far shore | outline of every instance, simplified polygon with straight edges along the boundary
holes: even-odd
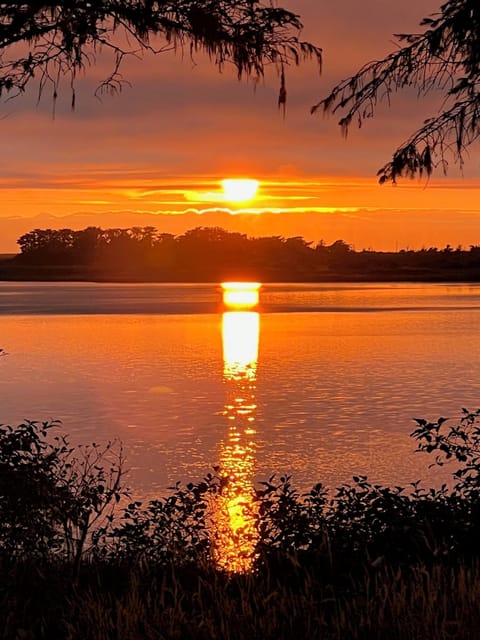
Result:
[[[469,248],[446,246],[442,249],[434,247],[387,252],[370,249],[356,250],[341,239],[330,244],[307,242],[301,237],[251,237],[217,228],[198,227],[178,236],[163,233],[152,227],[136,228],[112,229],[88,228],[80,231],[37,229],[20,237],[18,241],[21,251],[17,254],[0,254],[0,281],[148,283],[203,283],[242,280],[266,283],[407,282],[480,282],[480,245],[471,244]]]
[[[480,282],[480,268],[447,270],[411,269],[400,269],[369,271],[359,271],[333,270],[320,274],[314,274],[310,277],[304,274],[300,277],[293,277],[287,273],[277,274],[252,272],[244,274],[215,273],[208,277],[196,277],[195,273],[169,273],[162,277],[155,273],[133,273],[121,268],[107,271],[78,267],[65,267],[42,265],[21,265],[13,263],[9,260],[2,260],[0,255],[0,281],[9,282],[46,282],[147,283],[170,283],[174,284],[219,282],[231,280],[256,281],[264,283],[360,283],[379,282],[470,283]]]

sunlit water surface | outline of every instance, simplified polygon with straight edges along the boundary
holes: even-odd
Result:
[[[367,285],[264,285],[259,316],[249,314],[226,320],[219,305],[220,293],[216,285],[0,283],[0,346],[9,354],[0,360],[0,422],[16,424],[25,419],[62,419],[62,429],[74,443],[121,439],[127,456],[128,482],[136,496],[152,497],[179,480],[199,479],[219,462],[245,486],[274,472],[291,474],[300,489],[319,481],[331,486],[350,480],[353,474],[367,474],[375,482],[402,484],[421,478],[439,484],[438,470],[428,470],[428,457],[414,452],[415,444],[409,437],[415,417],[458,416],[462,407],[480,407],[480,286],[472,285],[371,284]]]

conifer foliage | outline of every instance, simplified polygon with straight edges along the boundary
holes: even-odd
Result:
[[[321,111],[342,115],[339,124],[345,136],[352,122],[357,122],[360,127],[366,119],[373,117],[378,103],[389,101],[393,93],[405,88],[415,88],[420,98],[437,91],[441,97],[441,106],[437,114],[426,120],[394,153],[391,161],[378,171],[379,183],[396,182],[397,178],[430,175],[438,166],[446,172],[449,159],[462,165],[465,151],[480,135],[480,5],[477,0],[449,0],[441,6],[439,12],[421,21],[422,33],[397,35],[401,46],[383,59],[366,64],[353,76],[339,83],[328,96],[312,107],[312,112]]]
[[[52,88],[55,101],[62,81],[71,85],[72,108],[75,104],[75,81],[78,74],[95,64],[98,54],[109,52],[113,55],[111,72],[98,86],[98,92],[119,92],[125,82],[121,72],[122,63],[127,56],[140,56],[147,51],[158,53],[174,49],[190,55],[203,50],[220,70],[229,62],[234,65],[240,77],[262,78],[267,64],[275,64],[279,73],[281,102],[285,100],[284,67],[290,64],[299,64],[302,59],[311,57],[321,62],[321,49],[299,39],[302,22],[296,14],[273,5],[256,0],[102,0],[98,2],[87,0],[70,0],[62,3],[38,2],[16,2],[0,3],[0,94],[15,95],[24,91],[34,77],[38,80],[40,96],[47,85]]]

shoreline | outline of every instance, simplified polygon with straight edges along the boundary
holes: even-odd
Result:
[[[353,283],[431,283],[480,283],[480,269],[471,269],[429,272],[408,270],[347,273],[339,271],[300,277],[290,277],[286,274],[279,274],[274,278],[271,274],[253,273],[248,273],[241,277],[233,277],[228,273],[213,274],[210,278],[195,278],[193,274],[180,274],[176,277],[170,273],[167,277],[159,277],[153,274],[135,274],[124,272],[111,272],[107,273],[90,270],[81,270],[73,268],[58,269],[58,267],[5,267],[0,263],[0,282],[42,282],[117,283],[148,284],[152,283],[163,284],[209,284],[235,280],[244,281],[255,281],[264,284],[280,284]]]

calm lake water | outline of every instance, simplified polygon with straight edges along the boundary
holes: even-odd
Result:
[[[0,360],[0,423],[17,424],[26,418],[35,420],[62,419],[62,428],[74,443],[102,442],[116,437],[123,442],[129,470],[128,482],[136,496],[151,497],[176,481],[198,479],[218,463],[258,479],[266,479],[272,472],[291,473],[299,487],[306,488],[319,480],[332,487],[362,472],[377,482],[400,484],[422,478],[437,485],[442,477],[428,468],[429,456],[413,453],[415,445],[408,435],[414,426],[412,417],[457,417],[462,407],[476,409],[480,404],[480,286],[455,284],[267,285],[262,288],[260,313],[221,313],[218,285],[0,283],[0,344],[9,354]]]

